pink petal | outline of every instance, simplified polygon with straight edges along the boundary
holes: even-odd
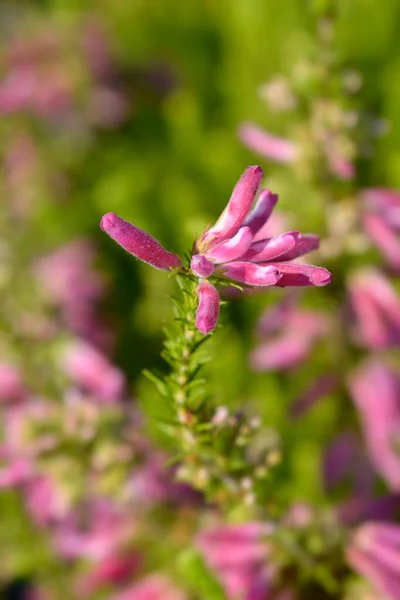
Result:
[[[263,266],[256,264],[245,262],[233,262],[224,265],[224,274],[228,277],[242,283],[255,286],[264,286],[275,285],[281,277],[281,274],[277,268],[273,265],[269,265]]]
[[[208,258],[218,263],[222,263],[235,260],[241,257],[248,249],[252,243],[253,237],[252,230],[248,227],[241,227],[234,237],[211,248],[206,254]]]
[[[200,249],[202,241],[206,244],[213,242],[219,243],[235,234],[241,226],[249,211],[263,176],[263,170],[258,166],[249,166],[241,176],[233,191],[230,199],[225,209],[214,226],[203,236],[203,240],[200,240]]]
[[[331,280],[331,274],[327,269],[310,265],[285,263],[279,262],[272,265],[280,272],[282,276],[277,284],[278,287],[295,286],[323,286],[329,284]]]
[[[300,234],[298,238],[294,247],[286,253],[280,256],[280,261],[289,261],[308,253],[319,248],[319,237],[314,234]]]
[[[353,569],[371,582],[377,589],[381,593],[390,600],[397,600],[400,596],[400,584],[396,575],[392,574],[385,569],[376,558],[372,557],[358,548],[351,547],[346,550],[347,561]]]
[[[267,239],[254,242],[246,253],[241,257],[243,261],[260,262],[265,262],[281,256],[295,247],[297,241],[301,236],[300,232],[292,231],[278,236]]]
[[[220,304],[218,292],[214,286],[207,281],[203,281],[198,286],[197,290],[199,301],[196,316],[196,326],[200,332],[206,335],[216,327],[218,321]]]
[[[268,190],[261,190],[260,195],[253,210],[244,222],[244,225],[249,227],[255,235],[265,224],[269,218],[278,200],[278,195],[273,193]]]
[[[253,350],[250,355],[250,364],[253,369],[259,371],[266,371],[278,369],[286,369],[291,368],[297,365],[307,358],[310,350],[310,341],[307,339],[302,339],[300,336],[287,334],[288,335],[277,338],[262,344]]]
[[[214,270],[214,264],[210,261],[204,256],[197,254],[192,257],[191,261],[190,266],[192,270],[197,276],[201,278],[205,278],[209,277],[213,274]]]
[[[101,220],[100,227],[104,231],[126,250],[141,260],[159,269],[168,271],[172,268],[177,268],[181,266],[181,261],[179,257],[174,254],[167,251],[151,236],[146,232],[136,227],[130,223],[119,217],[114,213],[110,212],[103,216]]]
[[[400,241],[398,237],[391,227],[385,221],[381,216],[372,213],[364,215],[363,222],[364,228],[369,236],[381,251],[391,265],[392,265],[396,268],[400,268]]]
[[[239,137],[244,144],[252,150],[257,153],[278,162],[285,163],[291,163],[296,160],[298,153],[294,143],[289,140],[275,136],[250,123],[244,123],[239,128]]]

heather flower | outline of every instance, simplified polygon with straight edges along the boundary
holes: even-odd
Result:
[[[4,363],[0,363],[0,403],[16,402],[22,400],[26,394],[26,390],[23,384],[21,376],[17,368],[10,364],[2,362]]]
[[[270,583],[266,577],[266,561],[268,554],[268,549],[262,538],[272,532],[272,526],[266,523],[250,522],[238,525],[228,525],[220,526],[215,529],[203,532],[198,536],[197,543],[207,565],[215,574],[221,582],[229,599],[248,598],[256,597],[256,589],[262,587],[265,596],[270,588]]]
[[[251,166],[246,169],[234,189],[228,204],[214,226],[204,232],[195,245],[195,252],[191,260],[191,270],[200,278],[210,277],[214,273],[219,273],[238,283],[256,287],[263,286],[321,286],[330,283],[330,274],[325,268],[290,262],[294,259],[305,254],[318,247],[319,241],[317,236],[310,234],[303,235],[296,231],[291,231],[272,237],[261,239],[257,236],[268,220],[277,201],[277,196],[266,190],[262,190],[253,210],[251,208],[263,175],[261,168],[257,166]]]
[[[297,231],[290,231],[277,236],[261,239],[257,236],[268,220],[277,201],[277,196],[264,189],[251,212],[251,208],[263,175],[261,167],[252,166],[247,168],[238,182],[225,209],[214,226],[206,230],[196,242],[190,265],[192,272],[202,280],[214,275],[222,275],[234,281],[251,286],[322,286],[330,283],[331,275],[327,270],[321,267],[291,262],[292,260],[317,248],[319,243],[318,237],[312,234],[301,234]],[[108,213],[101,220],[101,228],[130,253],[158,269],[167,270],[182,267],[180,257],[167,251],[150,235],[112,213]],[[218,292],[208,283],[201,282],[198,288],[199,302],[196,323],[202,333],[211,331],[217,323],[219,311]]]
[[[121,218],[114,213],[107,213],[101,220],[100,227],[104,231],[126,250],[137,258],[145,262],[158,269],[169,271],[171,269],[181,267],[181,261],[178,256],[165,250],[152,236]]]
[[[89,393],[96,399],[101,402],[114,402],[120,399],[123,393],[125,386],[125,380],[122,371],[110,363],[106,356],[88,343],[76,341],[67,348],[64,354],[62,363],[65,371],[72,379],[75,383]]]
[[[349,384],[351,395],[358,412],[370,458],[375,468],[393,491],[400,491],[400,455],[399,451],[400,431],[400,384],[398,375],[392,371],[377,359],[373,358],[362,364],[350,377]]]
[[[290,231],[275,237],[254,241],[255,236],[269,218],[277,200],[276,196],[267,190],[263,190],[254,208],[250,213],[251,207],[263,175],[261,167],[253,166],[247,168],[235,187],[227,206],[214,226],[204,232],[195,245],[195,253],[192,258],[191,265],[193,272],[200,277],[204,277],[204,271],[207,265],[211,274],[212,266],[230,279],[251,286],[317,286],[326,285],[330,280],[330,273],[324,268],[288,262],[318,247],[318,237],[313,235],[303,235],[296,231]],[[201,259],[201,269],[197,268]]]
[[[267,311],[262,316],[257,327],[257,332],[264,340],[250,352],[249,362],[253,369],[261,371],[280,369],[289,369],[304,362],[313,350],[318,340],[322,338],[328,331],[328,321],[325,315],[316,311],[302,309],[293,305],[289,297],[279,305]]]
[[[216,289],[213,285],[206,281],[201,281],[198,287],[198,294],[199,302],[196,317],[196,326],[199,330],[199,331],[205,335],[215,328],[219,317],[219,306],[220,304],[218,291]]]
[[[389,600],[398,600],[400,596],[400,526],[395,524],[389,524],[378,522],[367,522],[359,527],[352,536],[346,551],[347,563],[358,573],[367,579],[380,594]]]
[[[354,326],[357,341],[371,349],[382,349],[400,344],[400,300],[391,284],[384,274],[374,269],[364,269],[352,274],[349,280],[348,286],[350,294],[350,302],[355,321]]]
[[[151,574],[141,579],[126,589],[112,596],[110,600],[185,600],[186,596],[167,579],[160,574]]]
[[[299,161],[302,156],[301,148],[297,144],[291,140],[274,135],[251,123],[243,123],[239,128],[239,138],[249,149],[262,156],[279,163],[286,164],[293,164]],[[330,136],[322,136],[327,138],[326,143],[322,144],[322,149],[325,155],[330,171],[340,179],[347,180],[353,179],[355,175],[355,168],[351,161],[345,158],[333,142]]]
[[[363,226],[367,234],[383,254],[389,264],[397,270],[400,269],[400,193],[389,189],[381,188],[371,188],[363,191],[361,195],[361,201],[364,209],[362,219]]]

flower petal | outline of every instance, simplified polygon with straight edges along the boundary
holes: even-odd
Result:
[[[260,195],[253,210],[244,222],[244,225],[249,227],[255,235],[267,221],[269,218],[278,200],[278,195],[273,193],[265,189],[260,191]]]
[[[198,277],[203,278],[208,278],[213,274],[214,270],[214,264],[210,261],[204,256],[199,254],[197,254],[192,257],[191,261],[190,266],[192,270]]]
[[[104,231],[127,251],[139,259],[159,269],[168,271],[172,268],[177,268],[181,266],[181,261],[178,256],[165,250],[151,235],[119,217],[114,213],[110,212],[103,216],[101,220],[100,227]]]
[[[400,268],[400,241],[394,230],[392,228],[381,216],[375,213],[364,214],[363,225],[366,232],[383,254],[389,263],[396,269]]]
[[[300,233],[296,231],[290,231],[278,236],[254,242],[245,254],[241,257],[243,261],[260,262],[266,262],[278,257],[281,259],[281,257],[284,253],[288,252],[294,248],[301,237]]]
[[[293,335],[289,334],[273,339],[262,344],[255,348],[251,353],[249,358],[251,367],[255,370],[260,371],[264,371],[280,369],[289,369],[301,363],[308,355],[311,345],[309,340],[298,335]]]
[[[207,244],[211,242],[219,243],[235,234],[241,226],[249,211],[263,176],[263,170],[258,166],[249,166],[241,176],[233,191],[227,206],[213,227],[205,233],[200,243],[199,248],[201,248],[202,243]]]
[[[242,283],[255,286],[263,286],[276,285],[277,281],[282,277],[279,271],[274,265],[269,265],[263,266],[247,262],[237,262],[235,261],[224,265],[224,274],[228,277]]]
[[[220,308],[219,294],[217,290],[213,285],[206,281],[202,281],[199,285],[197,290],[199,301],[196,316],[196,327],[202,334],[206,335],[216,327],[219,316],[219,306]]]
[[[280,262],[285,261],[289,261],[308,253],[319,248],[319,236],[312,234],[300,234],[296,242],[295,246],[286,253],[279,256]]]
[[[243,143],[252,150],[261,155],[281,163],[291,163],[295,161],[298,153],[294,143],[289,140],[273,135],[250,123],[244,123],[239,128],[239,136]]]
[[[311,265],[285,263],[280,262],[269,265],[275,268],[280,272],[282,276],[277,284],[278,287],[295,286],[323,286],[329,284],[331,280],[331,273],[326,269],[322,267],[318,267]]]
[[[222,263],[232,261],[239,258],[248,250],[252,243],[253,237],[252,230],[248,227],[241,227],[236,235],[230,239],[215,246],[205,253],[208,259],[215,261],[213,262]]]

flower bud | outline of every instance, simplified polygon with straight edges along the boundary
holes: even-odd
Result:
[[[172,268],[177,268],[181,266],[181,259],[176,255],[167,251],[149,234],[121,218],[114,213],[110,212],[103,216],[101,220],[100,227],[104,231],[126,250],[137,258],[151,265],[155,268],[168,271]]]

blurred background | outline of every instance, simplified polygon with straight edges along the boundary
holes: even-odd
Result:
[[[287,76],[300,61],[319,54],[311,2],[296,0],[193,0],[187,3],[174,0],[37,0],[0,2],[0,153],[2,158],[0,216],[0,394],[2,413],[0,496],[1,598],[113,598],[115,581],[134,582],[142,575],[168,565],[167,552],[189,543],[201,510],[191,491],[170,491],[171,477],[161,473],[172,448],[158,424],[169,412],[142,371],[144,367],[161,374],[167,370],[160,356],[165,322],[170,318],[174,281],[126,254],[98,229],[103,213],[113,211],[156,237],[166,248],[182,255],[190,250],[196,237],[218,217],[245,166],[259,163],[265,172],[265,185],[280,195],[278,210],[287,227],[328,236],[325,207],[313,183],[253,152],[239,140],[238,129],[246,120],[285,138],[297,115],[269,111],[260,88],[277,75]],[[318,339],[305,364],[289,369],[253,369],[248,358],[258,339],[256,326],[263,311],[286,298],[281,289],[231,297],[221,319],[224,326],[210,343],[213,358],[205,373],[216,404],[250,408],[281,433],[287,453],[279,490],[285,504],[291,499],[324,505],[328,500],[322,474],[323,450],[341,427],[358,427],[343,385],[327,387],[326,398],[295,423],[288,407],[319,377],[359,358],[359,349],[337,357],[335,345]],[[400,187],[400,7],[397,0],[338,0],[335,41],[340,63],[356,71],[364,83],[356,102],[385,125],[385,133],[359,161],[356,187]],[[315,260],[333,271],[332,288],[301,291],[302,307],[334,317],[344,300],[349,258],[341,254]],[[133,549],[125,566],[100,585],[90,569],[121,547]],[[368,248],[352,257],[352,266],[379,261],[377,252]],[[189,580],[192,598],[220,598],[214,590],[197,592]],[[114,535],[121,523],[134,530],[128,541]],[[140,508],[130,506],[132,485]],[[104,529],[93,533],[91,517]],[[163,548],[154,548],[154,540],[165,540]],[[160,598],[179,598],[166,590]],[[159,505],[148,507],[159,493]],[[341,197],[355,190],[341,189]]]

